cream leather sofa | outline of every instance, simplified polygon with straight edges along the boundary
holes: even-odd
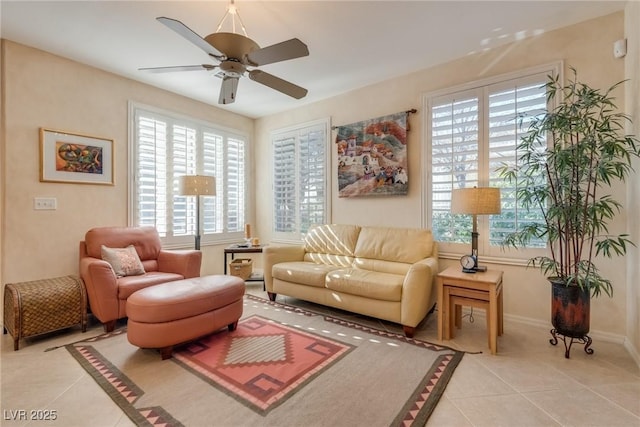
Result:
[[[315,227],[308,232],[301,246],[266,246],[263,250],[265,284],[270,300],[275,301],[277,293],[401,324],[407,337],[412,337],[416,327],[424,318],[432,306],[432,290],[438,269],[437,245],[430,230],[333,224]]]

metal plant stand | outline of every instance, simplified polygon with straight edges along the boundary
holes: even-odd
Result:
[[[582,336],[578,337],[569,337],[563,334],[554,328],[550,330],[550,332],[553,338],[548,341],[553,345],[557,345],[558,341],[557,335],[560,335],[564,343],[565,347],[565,358],[570,358],[570,353],[571,347],[574,342],[578,342],[584,345],[584,352],[590,355],[594,353],[594,350],[590,348],[592,343],[592,339],[586,334]],[[571,338],[568,344],[567,346],[567,338]]]

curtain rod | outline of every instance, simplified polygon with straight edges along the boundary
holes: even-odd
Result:
[[[405,111],[406,114],[408,115],[417,113],[417,111],[414,107],[414,109],[410,109]],[[331,129],[334,130],[342,126],[332,126]],[[408,128],[407,130],[409,130]]]

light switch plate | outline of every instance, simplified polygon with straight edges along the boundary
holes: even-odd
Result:
[[[35,197],[34,200],[34,210],[56,210],[57,208],[57,200],[56,198],[44,197]]]

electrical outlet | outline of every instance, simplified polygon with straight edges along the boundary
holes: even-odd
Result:
[[[56,210],[57,208],[57,199],[55,198],[35,197],[34,200],[34,210]]]

